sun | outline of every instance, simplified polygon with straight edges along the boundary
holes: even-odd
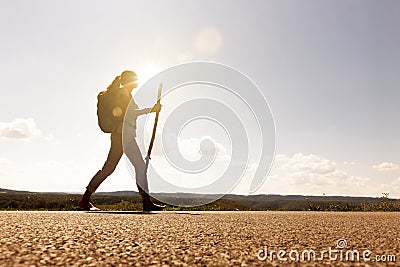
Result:
[[[159,66],[155,65],[144,65],[140,67],[139,67],[136,72],[138,77],[139,84],[142,85],[148,80],[161,71],[163,69]]]

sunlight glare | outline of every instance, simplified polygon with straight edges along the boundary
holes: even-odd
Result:
[[[144,65],[137,69],[138,81],[140,85],[142,85],[148,80],[162,70],[163,69],[159,66],[155,65]]]

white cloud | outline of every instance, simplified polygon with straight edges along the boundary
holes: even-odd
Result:
[[[167,129],[163,129],[162,133],[159,130],[156,134],[155,143],[152,151],[152,155],[156,156],[160,156],[166,153],[170,155],[177,153],[181,154],[185,158],[192,161],[198,160],[202,157],[202,153],[204,154],[203,156],[215,156],[216,159],[230,160],[230,154],[223,144],[220,143],[210,136],[202,136],[198,138],[193,137],[191,138],[186,138],[178,137],[174,134],[169,133]],[[150,141],[150,137],[152,133],[152,128],[146,126],[145,131],[145,142],[147,145]]]
[[[22,119],[24,118],[18,118],[10,122],[0,122],[0,137],[6,138],[19,139],[28,139],[32,137],[40,136],[41,135],[41,131],[40,130],[36,128],[36,124],[32,118]]]
[[[353,166],[357,164],[356,163],[352,161],[351,162],[345,161],[344,164],[347,165]]]
[[[309,194],[313,195],[322,193],[340,195],[354,195],[367,194],[370,192],[359,192],[360,187],[365,188],[368,184],[369,178],[352,175],[342,170],[338,169],[336,162],[326,159],[320,157],[312,154],[306,155],[299,153],[292,156],[280,155],[276,155],[275,161],[269,178],[261,190],[266,191],[271,193],[275,192],[281,194]]]
[[[291,157],[287,157],[283,155],[279,155],[276,157],[277,163],[280,163],[282,168],[288,171],[296,173],[300,172],[304,173],[317,174],[325,175],[334,172],[336,167],[336,163],[325,159],[322,159],[312,154],[308,155],[303,155],[302,153],[298,153]]]
[[[213,138],[206,136],[199,138],[179,138],[178,143],[179,149],[183,152],[181,153],[189,158],[195,159],[200,157],[202,153],[209,155],[222,156],[227,154],[227,150],[225,149],[223,145],[217,142]]]
[[[373,165],[372,167],[377,170],[380,171],[387,171],[398,170],[400,167],[398,164],[386,162],[384,162],[382,163],[377,165]]]

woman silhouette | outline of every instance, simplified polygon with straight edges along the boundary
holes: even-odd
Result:
[[[113,103],[117,103],[112,112],[117,121],[111,132],[111,145],[107,159],[101,170],[98,171],[90,181],[82,198],[79,202],[79,207],[85,210],[95,211],[100,210],[90,202],[91,195],[96,191],[99,186],[107,177],[113,173],[124,152],[122,138],[122,132],[123,120],[128,106],[133,109],[132,111],[135,117],[152,112],[160,111],[161,105],[157,104],[150,108],[139,109],[132,97],[131,93],[133,89],[137,88],[137,76],[135,72],[128,70],[121,73],[121,75],[116,77],[112,83],[108,86],[107,90],[116,90],[117,94],[112,94],[118,99],[114,99]],[[157,205],[152,202],[148,194],[147,181],[147,176],[145,172],[145,164],[141,152],[134,137],[127,145],[125,152],[135,169],[137,185],[140,194],[143,200],[143,211],[152,211],[161,210],[166,206]],[[136,120],[129,124],[136,126]]]

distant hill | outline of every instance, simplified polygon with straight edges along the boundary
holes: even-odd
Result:
[[[256,201],[271,200],[269,201],[285,200],[304,201],[307,197],[309,200],[322,201],[337,201],[360,202],[366,201],[369,202],[379,202],[381,198],[379,197],[365,197],[343,196],[318,196],[296,195],[287,195],[267,194],[249,195],[245,195],[227,194],[222,198],[231,200],[242,201],[250,201],[248,200]],[[182,198],[195,198],[210,199],[214,199],[219,194],[201,194],[185,193],[180,192],[176,193],[151,193],[155,196]],[[121,196],[125,196],[138,195],[138,191],[116,191],[112,192],[101,192],[95,193],[98,195]],[[394,201],[400,202],[400,199],[390,199]]]
[[[400,209],[400,200],[396,199],[369,197],[331,196],[275,195],[259,194],[261,195],[242,195],[228,194],[218,200],[203,206],[193,207],[170,207],[170,209],[179,210],[323,210],[338,211],[393,210]],[[34,192],[3,189],[0,188],[0,210],[79,210],[77,204],[82,194],[57,192]],[[93,199],[94,203],[103,209],[116,210],[141,210],[141,198],[137,191],[117,191],[115,192],[99,192],[94,194]],[[174,203],[178,203],[182,206],[190,206],[194,203],[198,203],[202,200],[216,199],[217,195],[213,194],[167,193],[155,193],[155,197],[161,197],[165,200],[173,200]]]
[[[24,191],[20,191],[14,190],[4,189],[0,188],[0,195],[1,193],[6,194],[23,194],[32,193],[34,192]]]

